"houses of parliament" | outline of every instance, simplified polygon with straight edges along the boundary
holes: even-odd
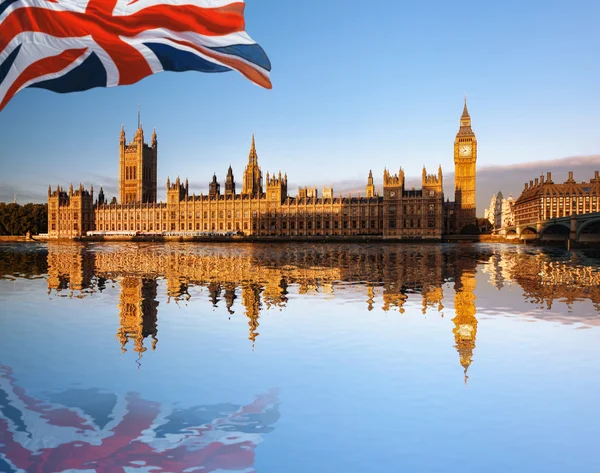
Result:
[[[256,237],[302,238],[307,237],[365,237],[387,239],[440,240],[443,234],[465,233],[477,223],[475,210],[477,143],[465,99],[464,107],[454,145],[455,179],[455,201],[444,200],[442,166],[433,175],[423,168],[421,189],[407,189],[402,168],[396,174],[384,169],[382,193],[376,191],[372,171],[368,177],[364,196],[335,197],[332,188],[324,188],[320,197],[317,188],[300,188],[296,197],[288,195],[288,174],[267,172],[265,177],[259,164],[254,135],[252,141],[240,193],[230,165],[223,188],[214,174],[207,195],[190,194],[188,182],[166,180],[167,202],[157,202],[157,178],[158,144],[156,130],[152,134],[150,144],[145,142],[144,132],[140,123],[132,140],[128,142],[123,127],[120,136],[119,202],[108,202],[101,187],[96,199],[93,187],[88,190],[83,187],[48,189],[48,237],[56,239],[78,239],[92,234],[99,235],[158,235],[201,236],[215,234],[232,234]]]

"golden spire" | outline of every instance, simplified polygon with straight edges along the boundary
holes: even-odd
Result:
[[[251,149],[249,155],[249,164],[252,164],[257,165],[257,153],[255,143],[255,136],[253,132],[252,137]]]
[[[464,106],[463,113],[461,118],[470,118],[470,117],[467,106],[467,97],[465,93],[464,102]]]

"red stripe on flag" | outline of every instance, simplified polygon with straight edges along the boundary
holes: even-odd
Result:
[[[14,82],[8,90],[3,100],[0,104],[0,110],[2,110],[6,104],[19,90],[24,84],[33,79],[44,75],[58,72],[66,68],[85,53],[88,49],[85,48],[81,49],[75,49],[67,50],[56,56],[48,57],[42,59],[28,66]]]
[[[104,0],[95,0],[85,13],[62,11],[55,11],[36,7],[18,8],[1,23],[0,52],[2,52],[14,37],[23,32],[42,32],[60,38],[104,35],[118,37],[118,36],[133,37],[147,30],[164,28],[179,32],[188,31],[208,36],[219,36],[244,31],[245,25],[243,15],[244,3],[235,3],[219,8],[203,8],[192,5],[173,6],[169,5],[158,5],[146,8],[134,14],[125,16],[110,16],[104,7],[97,6],[97,2]]]

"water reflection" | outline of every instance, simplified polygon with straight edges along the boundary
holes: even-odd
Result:
[[[490,285],[499,290],[511,285],[519,285],[523,291],[521,300],[543,311],[532,316],[560,319],[562,312],[548,313],[557,302],[571,310],[579,301],[590,301],[597,313],[572,316],[568,321],[596,320],[600,307],[600,274],[597,255],[586,253],[549,252],[519,247],[490,245],[311,245],[218,245],[208,246],[177,244],[143,245],[133,244],[91,245],[48,243],[46,266],[38,251],[4,251],[0,276],[47,273],[48,294],[81,298],[115,284],[120,288],[118,311],[120,324],[116,336],[123,352],[131,349],[140,355],[149,348],[156,349],[158,340],[159,291],[165,286],[167,303],[188,303],[192,300],[191,287],[202,287],[208,294],[208,304],[214,308],[224,307],[230,316],[242,311],[247,319],[249,339],[253,348],[259,336],[261,311],[276,308],[282,310],[290,303],[290,295],[361,299],[368,311],[376,310],[405,312],[407,301],[420,297],[423,315],[430,311],[444,316],[445,305],[452,305],[455,343],[465,374],[472,361],[477,334],[477,311],[491,311],[490,306],[477,308],[475,296],[477,273],[487,274]]]
[[[224,404],[187,407],[167,406],[145,399],[137,393],[128,393],[123,399],[115,394],[94,389],[68,389],[64,391],[46,394],[44,398],[33,397],[18,385],[11,369],[0,364],[0,471],[52,472],[67,471],[95,471],[99,473],[124,472],[129,469],[159,472],[179,472],[200,470],[205,472],[228,471],[249,471],[254,465],[256,447],[262,442],[264,434],[271,432],[279,417],[277,392],[273,391],[260,395],[249,405]]]
[[[128,471],[193,471],[193,461],[220,470],[251,470],[255,446],[263,439],[256,468],[260,471],[389,471],[389,465],[400,464],[400,469],[438,471],[458,463],[473,471],[533,471],[541,465],[549,471],[564,458],[578,460],[576,471],[595,471],[589,456],[598,433],[596,393],[598,389],[598,329],[578,330],[600,325],[600,260],[598,254],[502,245],[323,245],[53,244],[0,246],[0,304],[7,304],[0,320],[5,328],[3,362],[15,368],[18,384],[7,370],[0,385],[0,471],[120,471],[116,465],[125,465]],[[256,404],[214,404],[265,391],[270,386],[280,386],[282,393],[259,396]],[[157,355],[137,373],[131,357],[149,356],[152,349]],[[465,442],[477,446],[467,460],[460,453]],[[135,431],[137,419],[149,419],[141,436]],[[277,422],[279,397],[286,422]],[[528,456],[502,455],[508,449]],[[127,431],[136,436],[126,447]],[[275,436],[263,435],[276,425]]]

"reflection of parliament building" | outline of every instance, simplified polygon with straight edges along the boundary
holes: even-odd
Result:
[[[458,253],[444,253],[440,247],[429,247],[425,253],[394,248],[364,249],[359,245],[341,251],[329,248],[322,253],[314,253],[302,248],[286,248],[276,252],[264,252],[254,255],[252,249],[245,253],[221,251],[209,254],[186,253],[179,246],[177,251],[164,251],[165,247],[146,248],[135,245],[120,252],[106,251],[91,252],[79,245],[50,243],[48,257],[48,288],[58,294],[68,289],[80,297],[105,288],[108,281],[118,281],[120,288],[119,305],[119,327],[116,334],[123,351],[130,349],[141,354],[149,348],[155,349],[158,341],[158,280],[163,279],[168,301],[190,300],[189,287],[199,286],[208,290],[207,305],[224,308],[233,315],[239,305],[248,323],[248,337],[253,346],[258,337],[261,311],[272,308],[285,308],[288,302],[288,290],[291,285],[300,295],[325,294],[342,298],[349,292],[354,296],[361,293],[370,312],[377,306],[385,311],[395,310],[404,314],[407,301],[421,297],[423,315],[429,309],[439,312],[443,310],[443,285],[454,279],[455,300],[454,335],[455,345],[465,372],[471,364],[477,331],[474,297],[476,260],[460,258]]]
[[[159,285],[169,301],[188,301],[192,287],[201,287],[207,291],[206,306],[221,307],[230,314],[240,314],[247,319],[249,340],[254,344],[259,336],[260,317],[263,310],[287,307],[290,291],[307,296],[363,298],[367,311],[378,309],[405,313],[409,303],[412,311],[420,304],[423,315],[430,311],[443,314],[449,299],[447,283],[453,283],[453,329],[454,345],[465,373],[472,362],[478,327],[475,293],[477,270],[488,275],[492,285],[501,288],[506,284],[517,284],[524,289],[524,299],[544,310],[542,317],[558,302],[569,305],[588,300],[600,312],[600,272],[580,255],[568,262],[559,262],[543,254],[533,256],[525,252],[497,253],[492,250],[466,255],[459,251],[446,251],[440,246],[427,246],[418,250],[407,247],[348,245],[327,245],[320,248],[284,245],[273,252],[264,247],[240,247],[219,246],[214,249],[196,249],[197,253],[188,252],[183,245],[140,246],[133,244],[117,251],[90,251],[78,244],[49,243],[46,269],[37,261],[40,271],[47,274],[48,289],[56,294],[83,297],[117,282],[120,288],[118,307],[119,324],[115,334],[123,350],[131,350],[141,354],[149,348],[156,349],[158,338]],[[566,323],[586,322],[586,317],[581,315],[561,319]],[[561,316],[560,308],[553,317]]]
[[[119,201],[107,202],[102,187],[95,200],[93,186],[89,191],[83,188],[65,190],[60,186],[55,190],[48,189],[49,237],[71,239],[84,236],[89,232],[138,232],[144,234],[185,233],[192,236],[218,232],[234,232],[248,236],[277,237],[347,237],[368,236],[372,237],[439,240],[444,235],[468,230],[476,223],[475,206],[477,143],[465,101],[464,108],[454,146],[455,178],[455,202],[444,201],[442,169],[431,175],[423,168],[421,189],[410,189],[405,186],[404,170],[394,174],[384,169],[382,194],[376,191],[372,173],[368,177],[365,196],[335,197],[332,188],[325,188],[320,197],[316,188],[301,188],[296,197],[288,195],[288,175],[267,173],[264,180],[253,137],[247,166],[244,172],[241,193],[237,191],[233,171],[229,168],[223,189],[214,175],[207,195],[190,194],[188,183],[167,180],[167,202],[157,202],[157,165],[158,147],[157,134],[153,132],[150,144],[144,143],[144,133],[140,125],[131,142],[127,143],[125,131],[121,130],[120,145]]]

